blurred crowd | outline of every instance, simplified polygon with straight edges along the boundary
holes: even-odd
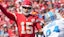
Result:
[[[56,13],[57,19],[61,19],[57,16],[59,16],[58,12],[62,11],[64,8],[64,0],[60,1],[62,0],[31,0],[32,4],[32,8],[33,6],[31,13],[32,15],[39,16],[39,19],[41,22],[42,29],[44,25],[45,27],[45,23],[46,25],[49,21],[46,20],[44,16],[45,14],[48,18],[48,15],[46,15],[47,12],[53,12],[55,15]],[[6,16],[3,14],[1,10],[0,11],[0,37],[18,37],[18,32],[17,27],[15,22],[11,20]],[[23,3],[24,0],[0,0],[0,4],[1,4],[10,12],[14,13],[19,12],[17,13],[22,13],[22,7],[21,7]],[[55,16],[55,18],[56,18],[56,17]],[[50,18],[49,17],[49,19],[50,19]],[[44,22],[44,20],[45,20],[45,21]],[[37,30],[36,31],[37,33]],[[36,35],[37,35],[37,34],[36,33]]]

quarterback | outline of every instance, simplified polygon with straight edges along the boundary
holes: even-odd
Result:
[[[0,7],[1,11],[9,18],[16,22],[18,29],[19,37],[35,37],[35,30],[34,32],[35,28],[36,27],[39,31],[40,33],[41,27],[39,24],[41,24],[37,21],[36,21],[38,18],[38,16],[34,16],[30,14],[30,12],[32,8],[32,4],[29,0],[25,0],[24,2],[23,0],[22,9],[22,13],[12,13],[8,12],[1,4]]]

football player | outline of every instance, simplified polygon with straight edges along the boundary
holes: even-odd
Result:
[[[20,37],[35,37],[35,30],[34,32],[35,28],[36,26],[37,28],[39,31],[40,33],[41,31],[41,26],[38,24],[41,24],[37,21],[35,21],[39,18],[38,17],[37,15],[36,17],[31,15],[30,12],[32,8],[32,4],[29,0],[25,0],[24,2],[23,0],[22,7],[22,13],[12,13],[8,12],[1,4],[0,7],[1,11],[9,18],[16,22],[18,28],[19,36]]]
[[[54,17],[56,16],[52,15],[52,18],[50,15],[50,18],[48,16],[49,19],[51,18],[52,19],[54,20],[48,20],[46,21],[50,21],[44,26],[43,30],[45,37],[64,37],[64,9],[63,9],[59,11],[59,15],[60,14],[62,18],[60,19],[54,19]],[[49,15],[52,13],[48,14]],[[59,17],[59,16],[58,15],[58,17]]]

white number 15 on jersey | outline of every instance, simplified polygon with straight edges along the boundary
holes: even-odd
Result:
[[[31,26],[30,25],[34,24],[30,22],[26,22],[26,30],[25,29],[24,23],[25,24],[24,22],[21,22],[21,26],[22,28],[21,34],[27,34],[25,33],[30,34],[34,33],[33,32],[33,27]]]

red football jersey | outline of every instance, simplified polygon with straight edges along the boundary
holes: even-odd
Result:
[[[37,21],[35,20],[39,17],[36,17],[31,15],[30,14],[28,18],[22,14],[16,13],[15,12],[15,17],[12,13],[5,11],[7,10],[0,5],[0,8],[5,15],[12,20],[14,20],[17,24],[19,35],[21,37],[35,37],[35,30],[34,32],[35,28],[36,25],[37,29],[39,29],[42,27],[38,24],[41,24]],[[16,16],[16,20],[15,18]]]
[[[35,21],[37,20],[35,19],[39,18],[31,15],[30,14],[28,18],[25,18],[27,17],[22,14],[16,14],[16,20],[18,28],[19,35],[22,37],[35,37],[35,30],[34,32],[35,28],[36,25],[37,29],[39,29],[42,27],[38,24],[40,23]]]

